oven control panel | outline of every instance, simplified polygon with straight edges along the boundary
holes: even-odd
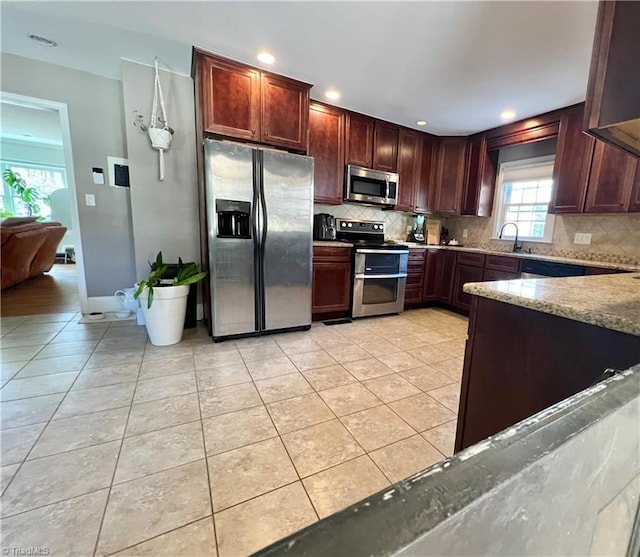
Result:
[[[337,229],[342,232],[350,234],[379,234],[384,235],[384,223],[379,221],[371,221],[352,219],[343,219],[337,218]]]

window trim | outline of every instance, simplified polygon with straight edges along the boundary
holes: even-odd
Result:
[[[499,238],[500,229],[504,223],[505,206],[503,202],[504,194],[504,174],[516,168],[527,167],[530,169],[537,167],[546,167],[551,166],[552,172],[555,159],[555,155],[545,155],[545,156],[523,159],[502,163],[499,165],[498,176],[496,182],[496,194],[494,198],[493,214],[495,215],[491,240],[499,241],[512,242],[515,238],[515,232],[512,227],[508,227],[505,231],[502,238]],[[545,235],[541,238],[526,236],[518,236],[518,240],[530,243],[535,243],[552,244],[555,225],[555,215],[548,212],[545,223]]]

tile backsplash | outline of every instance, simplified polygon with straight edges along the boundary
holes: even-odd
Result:
[[[525,242],[525,249],[530,249],[534,253],[600,261],[640,264],[640,214],[617,214],[613,215],[556,215],[552,244]],[[493,218],[467,217],[448,217],[445,222],[450,236],[467,246],[487,248],[503,251],[511,251],[512,241],[493,240]],[[589,245],[574,244],[574,233],[590,233],[592,237]],[[468,229],[468,238],[462,238],[463,229]]]
[[[396,211],[383,210],[373,207],[362,205],[347,203],[340,205],[329,205],[314,203],[314,214],[323,213],[328,213],[338,218],[345,218],[380,221],[385,222],[385,237],[388,239],[406,241],[407,237],[407,226],[412,226],[413,222],[412,215]]]

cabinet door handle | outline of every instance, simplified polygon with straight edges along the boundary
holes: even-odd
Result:
[[[256,134],[256,130],[251,130],[251,134],[254,135]]]
[[[269,132],[267,131],[265,131],[264,134],[265,137],[268,137],[269,136]]]

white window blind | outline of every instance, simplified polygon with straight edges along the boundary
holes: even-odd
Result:
[[[495,237],[497,237],[503,225],[508,222],[514,222],[518,227],[518,232],[519,239],[532,241],[552,241],[554,217],[548,213],[549,203],[551,199],[553,184],[553,172],[554,156],[505,163],[501,165],[496,200],[496,220]],[[515,234],[515,227],[506,227],[502,238],[513,238]]]

